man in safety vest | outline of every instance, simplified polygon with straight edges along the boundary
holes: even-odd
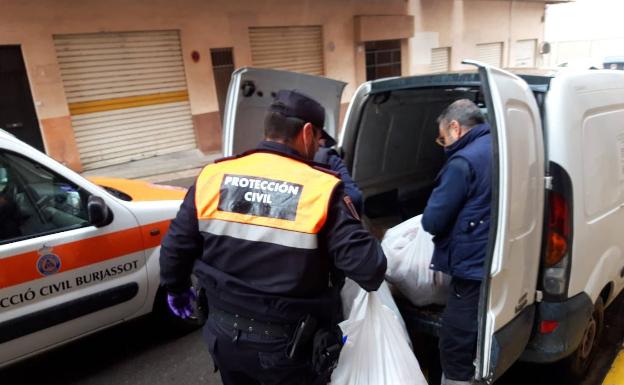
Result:
[[[265,117],[265,140],[255,149],[238,156],[223,159],[205,167],[185,198],[163,241],[160,260],[162,281],[167,289],[170,307],[182,317],[189,315],[189,306],[194,297],[190,280],[191,272],[195,273],[206,293],[210,315],[203,330],[209,350],[225,384],[310,384],[315,379],[311,368],[312,340],[319,330],[334,325],[339,302],[338,289],[344,274],[368,291],[376,290],[384,279],[386,259],[378,242],[363,228],[356,211],[339,178],[329,171],[318,167],[311,161],[318,148],[320,139],[330,136],[323,130],[325,110],[318,102],[298,92],[282,90],[278,92]]]

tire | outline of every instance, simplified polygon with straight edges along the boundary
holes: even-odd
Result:
[[[585,328],[582,339],[577,349],[568,357],[562,361],[565,370],[571,380],[577,381],[584,378],[596,354],[600,339],[604,326],[604,303],[600,296],[596,301],[591,317]]]
[[[185,334],[195,330],[204,325],[207,317],[207,310],[205,292],[199,285],[196,278],[193,274],[191,277],[192,285],[198,294],[192,314],[189,318],[183,319],[172,313],[167,303],[167,293],[164,287],[160,287],[156,296],[154,310],[158,322],[162,323],[165,330],[175,334]]]

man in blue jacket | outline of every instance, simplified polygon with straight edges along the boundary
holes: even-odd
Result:
[[[431,263],[431,269],[449,274],[452,278],[448,302],[442,317],[442,327],[439,334],[439,346],[443,372],[442,385],[469,384],[474,375],[474,360],[477,337],[477,318],[481,281],[484,275],[483,265],[487,249],[490,219],[491,195],[491,159],[492,153],[490,128],[479,108],[471,100],[463,99],[454,102],[445,109],[438,119],[439,136],[436,142],[444,147],[448,159],[437,178],[435,187],[429,199],[422,218],[422,227],[434,236],[435,248]]]
[[[332,148],[336,143],[333,138],[330,137],[326,139],[321,139],[320,146],[314,157],[314,161],[326,165],[331,170],[335,172],[342,181],[346,195],[352,200],[353,205],[360,216],[363,209],[363,199],[362,194],[357,184],[355,183],[342,159],[336,150]]]

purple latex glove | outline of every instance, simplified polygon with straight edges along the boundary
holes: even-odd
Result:
[[[167,293],[167,301],[169,308],[173,314],[183,319],[185,319],[191,316],[193,312],[193,304],[197,298],[195,288],[191,287],[185,291],[181,293],[177,294]]]

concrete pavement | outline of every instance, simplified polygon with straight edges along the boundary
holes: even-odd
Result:
[[[16,365],[0,371],[0,384],[7,385],[37,384],[56,385],[222,385],[219,375],[213,372],[212,362],[199,330],[185,335],[172,335],[161,329],[161,324],[148,317],[122,324],[22,362]]]
[[[98,176],[113,177],[131,179],[140,179],[152,182],[159,183],[166,181],[188,178],[194,179],[204,166],[221,157],[221,152],[213,152],[205,154],[196,149],[191,151],[178,152],[121,164],[117,165],[90,170],[83,172],[83,176]]]

